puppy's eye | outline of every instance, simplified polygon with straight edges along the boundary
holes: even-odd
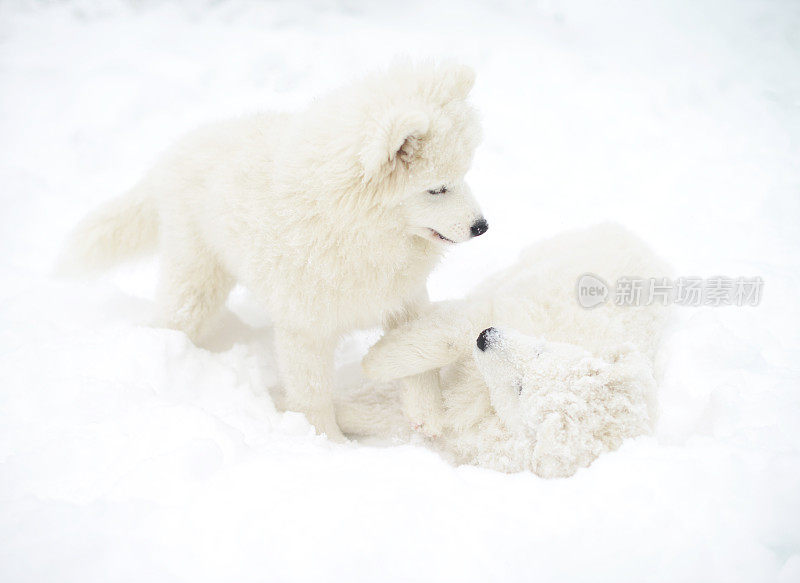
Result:
[[[445,186],[440,186],[439,188],[435,189],[431,189],[427,191],[429,194],[434,195],[439,195],[443,194],[447,192],[447,187]]]
[[[519,381],[516,386],[518,393],[518,395],[521,395],[523,391],[523,385],[521,381]]]

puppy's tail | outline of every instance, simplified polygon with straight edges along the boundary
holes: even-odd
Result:
[[[56,265],[56,274],[63,276],[79,276],[96,275],[119,263],[154,251],[158,241],[159,222],[157,209],[146,188],[140,185],[123,195],[104,204],[82,220],[70,235]]]

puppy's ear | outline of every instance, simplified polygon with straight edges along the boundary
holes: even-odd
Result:
[[[411,164],[415,156],[419,140],[427,133],[430,122],[429,117],[423,112],[419,110],[403,110],[393,109],[369,129],[370,135],[366,136],[360,154],[360,159],[364,173],[364,178],[368,180],[386,171],[392,171],[399,163],[407,166]]]
[[[475,71],[470,67],[465,65],[455,64],[442,65],[439,77],[441,80],[439,86],[439,101],[441,105],[445,105],[455,100],[465,100],[475,83]]]

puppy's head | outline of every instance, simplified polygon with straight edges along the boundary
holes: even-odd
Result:
[[[528,336],[509,329],[488,328],[478,336],[474,353],[474,359],[489,389],[493,407],[509,429],[522,432],[535,429],[538,419],[533,413],[538,398],[546,394],[560,393],[565,395],[571,392],[571,386],[590,377],[595,369],[603,365],[582,348],[570,344],[546,341],[534,336]]]
[[[488,328],[477,337],[474,359],[489,390],[492,406],[507,429],[515,434],[528,436],[534,444],[531,456],[532,468],[540,475],[547,477],[569,476],[578,468],[588,465],[602,452],[617,449],[624,438],[644,434],[650,429],[651,417],[647,402],[656,389],[651,367],[644,356],[629,346],[619,347],[598,359],[576,345],[547,341],[506,329]]]
[[[387,204],[398,212],[397,218],[409,235],[422,237],[442,245],[462,242],[484,233],[489,227],[464,178],[480,139],[480,127],[475,110],[465,101],[474,81],[474,73],[467,67],[451,64],[437,66],[397,64],[387,74],[371,78],[371,90],[374,102],[369,108],[367,128],[359,156],[365,181],[374,184]]]

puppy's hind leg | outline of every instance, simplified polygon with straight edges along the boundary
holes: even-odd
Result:
[[[202,336],[204,326],[219,310],[224,303],[234,283],[233,279],[205,247],[197,241],[189,239],[183,239],[179,241],[164,241],[162,258],[161,275],[157,297],[157,323],[164,327],[184,331],[194,343]]]

